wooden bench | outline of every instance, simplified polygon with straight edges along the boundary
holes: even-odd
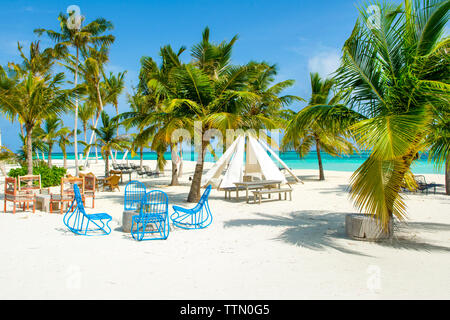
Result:
[[[285,200],[287,200],[287,193],[289,193],[290,199],[291,202],[292,200],[292,189],[290,188],[281,188],[277,189],[266,189],[262,190],[252,191],[254,195],[254,203],[256,203],[257,196],[259,199],[259,204],[261,204],[262,196],[264,194],[268,194],[270,198],[271,193],[272,194],[277,193],[279,194],[279,200],[281,200],[281,194],[284,193],[285,195]]]
[[[238,191],[245,191],[247,188],[243,186],[238,186],[240,187],[232,187],[222,188],[223,191],[225,191],[225,199],[231,199],[231,192],[236,192],[236,199],[238,196]],[[249,190],[260,190],[264,187],[260,186],[257,186],[253,187],[248,187]]]

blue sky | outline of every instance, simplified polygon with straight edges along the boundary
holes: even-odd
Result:
[[[218,42],[231,39],[236,34],[240,37],[233,50],[233,64],[245,64],[251,60],[262,61],[277,65],[279,69],[278,81],[293,79],[297,82],[285,94],[294,94],[308,99],[310,94],[309,83],[309,72],[316,71],[325,77],[337,67],[343,43],[350,35],[358,14],[357,6],[358,2],[354,0],[278,0],[274,1],[260,0],[223,1],[207,0],[113,1],[50,1],[46,0],[34,1],[1,1],[0,22],[0,64],[4,65],[11,61],[18,61],[17,40],[27,48],[31,42],[39,39],[32,32],[36,28],[58,29],[57,15],[61,12],[66,12],[68,5],[78,5],[88,22],[98,17],[103,17],[113,22],[114,28],[112,34],[117,38],[110,51],[110,59],[106,71],[116,72],[127,70],[126,84],[128,93],[138,80],[139,61],[142,56],[150,56],[157,59],[159,48],[164,45],[169,44],[176,49],[183,45],[188,48],[200,41],[203,29],[209,25],[211,41]],[[18,126],[9,122],[2,117],[0,123],[3,144],[15,151],[19,148]],[[120,100],[119,109],[124,112],[127,108],[125,94]],[[64,119],[66,126],[73,126],[73,118],[65,115]],[[53,45],[47,38],[41,37],[42,46]],[[305,104],[291,105],[291,109],[300,110]],[[189,52],[184,52],[185,62],[190,59]],[[113,113],[113,106],[106,106],[108,112]]]

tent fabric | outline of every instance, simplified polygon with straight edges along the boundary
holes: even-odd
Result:
[[[236,151],[233,156],[230,163],[228,168],[220,185],[223,188],[234,187],[234,182],[241,181],[243,180],[244,164],[244,155],[245,139],[241,138],[236,147]]]
[[[219,178],[226,165],[228,165],[229,162],[234,152],[239,141],[244,139],[241,135],[239,138],[234,141],[222,156],[215,164],[202,178],[202,185],[204,185],[208,184],[211,180]]]
[[[287,182],[287,181],[283,173],[279,169],[268,155],[259,142],[253,137],[249,136],[249,141],[250,149],[253,150],[254,154],[259,165],[261,169],[261,172],[266,180],[281,180],[283,184]]]
[[[259,139],[258,140],[265,150],[269,152],[282,166],[284,168],[293,176],[296,181],[301,182],[302,182],[291,170],[279,156],[263,141]]]
[[[296,180],[301,182],[280,158],[264,142],[249,135],[245,134],[238,137],[207,173],[202,177],[202,187],[210,184],[222,188],[234,187],[234,183],[243,181],[245,175],[250,175],[259,174],[264,180],[279,180],[283,183],[287,183],[286,177],[280,170],[275,161],[279,162]],[[270,158],[268,151],[275,159]],[[223,179],[219,180],[223,173]]]

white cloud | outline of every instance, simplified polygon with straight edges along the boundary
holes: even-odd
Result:
[[[322,52],[308,59],[308,70],[311,72],[318,72],[321,77],[324,78],[329,77],[339,67],[340,61],[340,55],[338,51],[331,50],[326,52]]]

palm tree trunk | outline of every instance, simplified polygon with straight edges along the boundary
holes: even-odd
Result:
[[[96,120],[94,125],[94,129],[96,129],[100,115],[103,109],[103,105],[99,87],[99,84],[97,84],[97,95],[99,106],[99,111],[98,109]],[[95,132],[93,129],[90,140],[89,145],[92,144],[93,140],[95,136]],[[86,162],[85,161],[85,166],[87,166],[87,160],[89,157],[89,155],[91,147],[89,146],[88,148]]]
[[[198,202],[200,198],[201,181],[202,177],[203,170],[204,164],[204,157],[206,153],[206,148],[209,142],[207,142],[203,141],[203,136],[202,134],[202,139],[201,150],[200,155],[199,153],[197,163],[196,165],[192,182],[189,194],[188,195],[187,201],[190,202]]]
[[[32,148],[32,134],[33,130],[32,126],[27,126],[26,129],[27,134],[26,138],[27,144],[27,173],[28,175],[32,175],[33,173],[33,167]]]
[[[446,191],[446,195],[450,195],[450,154],[447,158],[446,163],[445,180]]]
[[[68,169],[67,168],[67,154],[66,149],[64,149],[62,150],[63,154],[63,164],[64,168]]]
[[[140,170],[143,170],[143,147],[140,147]]]
[[[105,157],[105,176],[108,177],[109,177],[109,151],[105,151],[104,155]]]
[[[116,112],[117,117],[119,114],[117,102],[115,102],[114,105]],[[114,159],[117,163],[117,155],[118,151],[116,149],[115,151]],[[117,136],[119,136],[119,126],[117,126]]]
[[[182,144],[181,142],[179,148],[180,152],[179,150],[180,156],[180,162],[178,170],[178,177],[179,179],[182,175],[183,171],[183,159],[182,148]]]
[[[320,144],[319,139],[316,138],[316,149],[318,161],[319,169],[319,179],[320,181],[325,180],[323,167],[321,155],[320,148]]]
[[[176,143],[170,145],[171,149],[171,153],[172,171],[172,175],[171,186],[175,186],[179,185],[178,176],[178,166],[176,162],[177,154],[177,147]]]
[[[52,165],[52,152],[53,144],[49,144],[48,147],[49,147],[48,152],[48,165],[51,169]]]
[[[77,138],[78,114],[78,98],[76,97],[75,101],[74,130],[74,139],[75,167],[75,172],[77,177],[79,174],[78,153],[78,148],[77,144],[78,140]],[[76,62],[74,80],[74,87],[78,86],[77,85],[78,77],[79,52],[79,48],[77,46],[76,51]]]

